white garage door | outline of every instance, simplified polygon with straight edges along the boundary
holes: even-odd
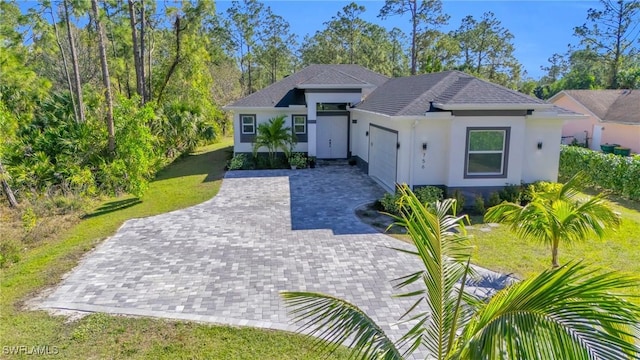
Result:
[[[369,133],[369,175],[378,181],[389,190],[395,190],[397,163],[397,150],[398,136],[397,132],[371,125]]]

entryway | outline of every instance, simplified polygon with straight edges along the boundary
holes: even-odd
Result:
[[[317,130],[316,135],[317,143],[316,154],[318,159],[343,159],[347,158],[348,144],[348,117],[343,115],[334,115],[330,116],[317,116]]]

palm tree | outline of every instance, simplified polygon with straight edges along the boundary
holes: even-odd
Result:
[[[260,148],[266,147],[268,151],[270,164],[274,167],[277,150],[282,150],[287,157],[296,142],[290,127],[285,127],[285,121],[286,115],[282,115],[269,119],[268,122],[259,124],[257,128],[257,134],[253,146],[254,157]]]
[[[399,288],[412,284],[421,284],[421,290],[399,295],[418,297],[415,303],[404,315],[416,323],[402,338],[395,341],[389,338],[380,327],[357,306],[339,298],[312,292],[285,292],[281,293],[295,320],[302,323],[302,330],[320,338],[323,349],[331,351],[343,344],[348,345],[356,358],[398,359],[411,355],[417,348],[424,347],[432,358],[439,359],[619,359],[640,357],[640,351],[634,343],[638,338],[640,307],[627,302],[618,294],[620,289],[634,286],[635,282],[625,276],[588,269],[580,263],[571,263],[560,268],[549,269],[538,276],[512,285],[496,293],[491,299],[484,301],[464,292],[464,287],[470,272],[469,262],[471,249],[464,227],[464,218],[451,215],[450,211],[456,200],[451,199],[424,206],[406,186],[400,188],[402,213],[397,219],[398,224],[405,227],[416,248],[412,253],[419,257],[425,269],[399,279]]]
[[[485,221],[504,223],[521,238],[538,241],[550,245],[552,254],[552,267],[558,267],[558,247],[560,242],[567,243],[586,240],[592,235],[602,239],[608,228],[615,228],[619,226],[620,220],[604,201],[604,195],[600,194],[585,201],[579,199],[581,185],[580,181],[584,178],[584,174],[578,173],[563,185],[545,183],[541,183],[542,190],[536,190],[534,185],[529,188],[531,200],[527,205],[523,206],[513,203],[503,203],[489,209],[484,217]]]

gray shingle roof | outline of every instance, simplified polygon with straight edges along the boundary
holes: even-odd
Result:
[[[431,103],[443,105],[477,104],[488,105],[496,104],[539,105],[548,104],[543,101],[486,81],[458,71],[446,71],[443,72],[391,79],[371,93],[364,101],[355,107],[359,109],[380,113],[392,116],[403,116],[422,115],[431,109]]]
[[[640,91],[636,90],[565,90],[563,92],[574,99],[594,114],[603,121],[608,122],[618,122],[625,123],[640,124]]]
[[[290,105],[305,105],[304,90],[297,89],[297,86],[314,84],[317,85],[334,85],[343,87],[346,85],[352,85],[360,87],[365,86],[379,86],[389,79],[385,76],[367,69],[359,65],[350,65],[346,64],[338,65],[317,64],[308,66],[293,74],[261,90],[247,96],[229,105],[231,107],[287,107]]]

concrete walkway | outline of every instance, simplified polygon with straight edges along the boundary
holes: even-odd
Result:
[[[379,233],[359,221],[354,214],[355,207],[379,198],[384,191],[355,167],[336,166],[304,170],[242,171],[228,172],[217,196],[197,206],[152,217],[127,221],[112,238],[108,239],[84,259],[50,296],[41,303],[41,308],[74,310],[171,318],[295,331],[298,327],[292,324],[278,292],[284,290],[318,291],[347,299],[363,309],[396,340],[410,325],[395,323],[414,300],[391,298],[396,292],[391,285],[391,280],[408,274],[420,268],[417,258],[386,247],[410,248],[406,244]],[[494,287],[497,283],[489,281],[482,286]]]

